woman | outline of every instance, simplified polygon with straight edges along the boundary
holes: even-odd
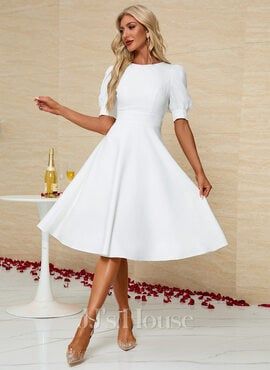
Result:
[[[187,113],[192,103],[187,88],[186,75],[183,66],[170,63],[164,56],[165,49],[155,14],[142,5],[134,5],[123,10],[116,19],[118,33],[112,43],[112,49],[116,57],[115,64],[106,69],[99,96],[100,113],[98,117],[84,115],[65,107],[49,97],[39,97],[35,99],[40,109],[61,116],[83,128],[103,134],[103,138],[59,199],[38,225],[66,245],[79,250],[100,255],[96,268],[88,305],[66,354],[69,365],[83,361],[85,352],[93,332],[97,313],[102,306],[112,284],[120,312],[119,323],[118,344],[124,351],[133,348],[137,343],[132,331],[133,323],[128,301],[128,268],[127,259],[150,261],[170,260],[189,257],[220,249],[228,244],[224,234],[210,208],[206,199],[212,187],[203,170],[187,118]],[[167,109],[172,113],[177,138],[195,173],[198,188],[190,179],[171,156],[162,141],[160,130],[163,116]]]

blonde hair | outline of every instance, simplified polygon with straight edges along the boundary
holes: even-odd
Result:
[[[162,35],[161,35],[158,21],[154,13],[144,6],[139,4],[128,7],[122,10],[120,14],[117,16],[116,25],[118,32],[111,44],[111,48],[116,57],[116,60],[111,73],[111,78],[108,84],[107,89],[108,97],[106,106],[109,111],[111,111],[116,101],[116,89],[120,79],[128,65],[131,64],[134,58],[134,52],[129,52],[124,43],[120,31],[120,23],[124,15],[131,15],[140,23],[144,26],[149,33],[149,46],[148,46],[150,55],[162,62],[170,63],[164,55],[166,48],[163,41]]]

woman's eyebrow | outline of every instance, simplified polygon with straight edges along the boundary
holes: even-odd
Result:
[[[127,23],[127,26],[132,23],[136,23],[134,22],[131,22]],[[123,27],[120,27],[121,30]]]

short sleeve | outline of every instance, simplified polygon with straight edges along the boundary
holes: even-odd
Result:
[[[168,109],[172,114],[173,120],[174,122],[178,118],[183,118],[188,120],[188,112],[192,105],[192,100],[187,88],[187,80],[186,73],[182,65],[174,64],[176,65],[172,65],[170,80],[169,104]]]
[[[101,85],[98,99],[99,105],[99,116],[101,115],[105,115],[112,116],[115,118],[117,117],[116,106],[113,107],[112,111],[108,112],[106,105],[108,97],[107,90],[107,86],[111,78],[111,72],[113,68],[113,65],[110,65],[106,70]]]

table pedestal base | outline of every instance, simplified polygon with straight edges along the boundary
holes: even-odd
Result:
[[[52,301],[40,302],[35,300],[27,304],[23,305],[10,306],[5,310],[10,314],[21,317],[36,318],[45,318],[62,317],[76,314],[82,311],[82,308],[75,304],[69,304]]]
[[[57,302],[54,298],[51,285],[49,266],[49,233],[41,231],[41,263],[40,276],[36,293],[33,301],[27,304],[8,307],[5,311],[10,314],[21,317],[36,318],[41,318],[60,317],[73,315],[83,310],[82,308],[74,304],[68,304]],[[53,205],[57,200],[57,198],[46,198],[36,195],[8,195],[6,196],[0,196],[0,199],[4,200],[28,202],[34,202],[38,205],[39,217],[41,221]]]

